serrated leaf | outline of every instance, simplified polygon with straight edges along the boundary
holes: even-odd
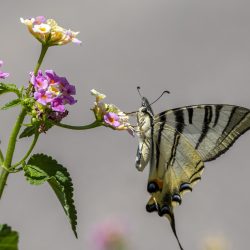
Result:
[[[50,185],[54,191],[62,206],[70,222],[73,231],[76,237],[77,237],[76,227],[77,223],[77,214],[74,203],[73,196],[73,184],[69,174],[66,168],[59,164],[52,157],[42,154],[34,154],[29,160],[24,168],[25,175],[28,182],[34,185],[39,185],[47,181]]]
[[[6,93],[11,92],[15,93],[20,97],[21,94],[19,90],[15,84],[1,83],[0,84],[0,94],[2,94]]]
[[[15,99],[11,101],[4,105],[1,109],[4,110],[11,108],[20,104],[21,100],[20,102],[20,99]]]
[[[25,137],[29,137],[33,135],[34,135],[38,128],[36,126],[32,125],[33,126],[29,126],[25,128],[19,136],[20,139]]]
[[[29,163],[28,164],[24,166],[25,175],[28,182],[33,185],[38,185],[42,184],[47,181],[51,178],[44,170],[39,167],[38,167],[35,165],[28,165]]]
[[[18,237],[19,237],[17,232],[16,231],[12,231],[10,227],[8,225],[4,224],[0,224],[0,249],[3,250],[18,250]]]

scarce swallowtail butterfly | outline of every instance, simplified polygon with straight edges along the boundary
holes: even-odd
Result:
[[[183,249],[177,235],[175,226],[174,207],[176,204],[180,205],[182,201],[183,195],[186,191],[191,191],[195,184],[201,179],[201,175],[204,169],[204,162],[211,161],[215,159],[227,151],[239,137],[250,128],[250,110],[246,108],[232,105],[216,104],[186,106],[179,108],[168,110],[155,115],[147,98],[142,97],[142,105],[137,113],[137,125],[136,132],[139,138],[139,144],[136,159],[136,168],[142,172],[149,162],[149,173],[147,189],[151,196],[146,206],[147,212],[158,212],[158,216],[163,216],[168,218],[170,222],[172,230],[178,242],[180,249]]]

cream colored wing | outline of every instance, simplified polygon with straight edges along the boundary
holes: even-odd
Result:
[[[169,110],[161,113],[155,117],[155,123],[165,124],[165,123],[177,130],[187,138],[200,155],[203,161],[210,161],[215,159],[228,150],[239,137],[250,128],[250,110],[242,107],[230,105],[197,105],[195,106],[186,106],[186,107]]]
[[[154,127],[154,156],[150,163],[150,170],[148,182],[148,190],[152,195],[146,207],[147,211],[150,212],[157,211],[160,216],[166,216],[170,221],[171,226],[181,248],[182,249],[176,233],[174,215],[174,207],[176,203],[181,204],[183,194],[187,191],[191,191],[196,182],[200,180],[204,165],[200,155],[199,154],[188,140],[188,139],[175,129],[166,124],[157,123]]]

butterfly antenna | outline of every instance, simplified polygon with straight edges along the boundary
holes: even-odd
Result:
[[[140,92],[140,88],[141,90],[140,86],[137,86],[137,90],[141,98],[143,98],[143,97]]]
[[[172,230],[175,236],[181,250],[184,250],[180,242],[176,232],[175,223],[175,218],[173,213],[169,213],[171,214],[168,214],[170,218],[170,222]]]
[[[154,101],[149,105],[151,105],[158,101],[163,95],[167,93],[168,94],[170,94],[170,91],[166,90],[164,91],[163,91],[161,95]]]

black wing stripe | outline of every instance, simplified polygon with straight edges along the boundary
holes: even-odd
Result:
[[[215,120],[213,126],[214,128],[216,126],[219,120],[220,114],[221,108],[222,110],[223,105],[216,105],[215,116]]]
[[[237,107],[234,107],[231,111],[231,113],[227,123],[222,133],[222,135],[226,133],[227,136],[229,130],[230,132],[231,130],[231,124],[232,120],[234,123],[234,119],[233,119],[235,112],[236,114]]]
[[[174,163],[176,154],[179,142],[180,136],[182,133],[184,129],[184,114],[183,110],[179,110],[175,112],[174,112],[176,123],[176,131],[174,137],[174,139],[171,151],[171,155],[168,162],[167,166],[175,164]]]
[[[232,131],[237,127],[241,125],[244,120],[248,115],[250,112],[248,111],[245,113],[244,114],[239,121],[235,123],[233,127],[231,127],[229,123],[228,128],[226,127],[224,130],[222,135],[224,135],[222,140],[218,141],[217,141],[216,145],[217,145],[223,142],[227,137],[230,133]],[[243,132],[237,134],[237,136],[231,141],[235,141],[239,136],[245,132],[245,130],[241,131]],[[249,125],[246,129],[248,130],[249,129]],[[233,118],[230,119],[233,121]]]
[[[164,129],[164,126],[166,122],[166,115],[162,115],[161,114],[160,119],[161,124],[159,129],[157,141],[156,148],[156,169],[158,169],[159,165],[160,153],[160,149],[161,139],[162,133]]]
[[[196,182],[201,180],[201,177],[197,177],[191,181],[191,185],[192,184]]]
[[[212,119],[212,107],[210,106],[205,106],[205,111],[203,124],[201,134],[199,138],[197,143],[196,144],[195,149],[198,149],[199,146],[202,142],[206,136],[208,132],[210,127],[209,126],[210,123]]]
[[[167,166],[172,165],[174,164],[175,160],[176,153],[179,142],[180,136],[180,135],[176,130],[174,137],[174,141],[171,151],[171,155],[168,163]]]
[[[204,169],[204,165],[203,165],[195,172],[194,172],[190,178],[191,181],[193,177]]]
[[[237,108],[240,108],[238,107],[234,107],[234,110],[233,108],[229,119],[227,125],[223,131],[221,137],[219,137],[215,145],[216,145],[214,149],[215,150],[217,150],[220,145],[224,143],[224,139],[225,141],[228,137],[229,133],[238,127],[241,126],[242,122],[247,118],[250,119],[248,116],[250,112],[246,108],[246,112],[241,115],[243,115],[240,120],[238,118],[235,123],[233,118]],[[249,130],[250,124],[247,126],[241,131],[235,135],[234,136],[232,139],[230,136],[231,142],[227,147],[226,147],[222,150],[221,150],[217,153],[215,153],[213,157],[210,157],[204,161],[211,161],[217,158],[221,155],[225,153],[234,143],[239,137],[247,131]],[[230,124],[230,119],[232,124],[231,126]]]
[[[242,113],[237,112],[238,107],[235,107],[232,112],[231,114],[227,125],[223,131],[222,135],[224,134],[226,136],[233,130],[238,126],[241,125],[242,122],[246,117],[249,113],[249,110],[245,110],[245,112],[240,112]]]
[[[188,107],[187,109],[188,113],[189,124],[192,124],[193,114],[193,108],[192,107]]]
[[[150,121],[151,137],[151,146],[152,144],[151,149],[150,164],[150,169],[153,166],[152,161],[153,163],[155,149],[154,142],[154,119],[152,115],[150,114],[152,113],[148,113],[150,117]]]
[[[184,122],[184,114],[183,110],[178,110],[174,112],[176,124],[176,127],[175,127],[178,132],[182,134],[184,127],[185,123]]]

